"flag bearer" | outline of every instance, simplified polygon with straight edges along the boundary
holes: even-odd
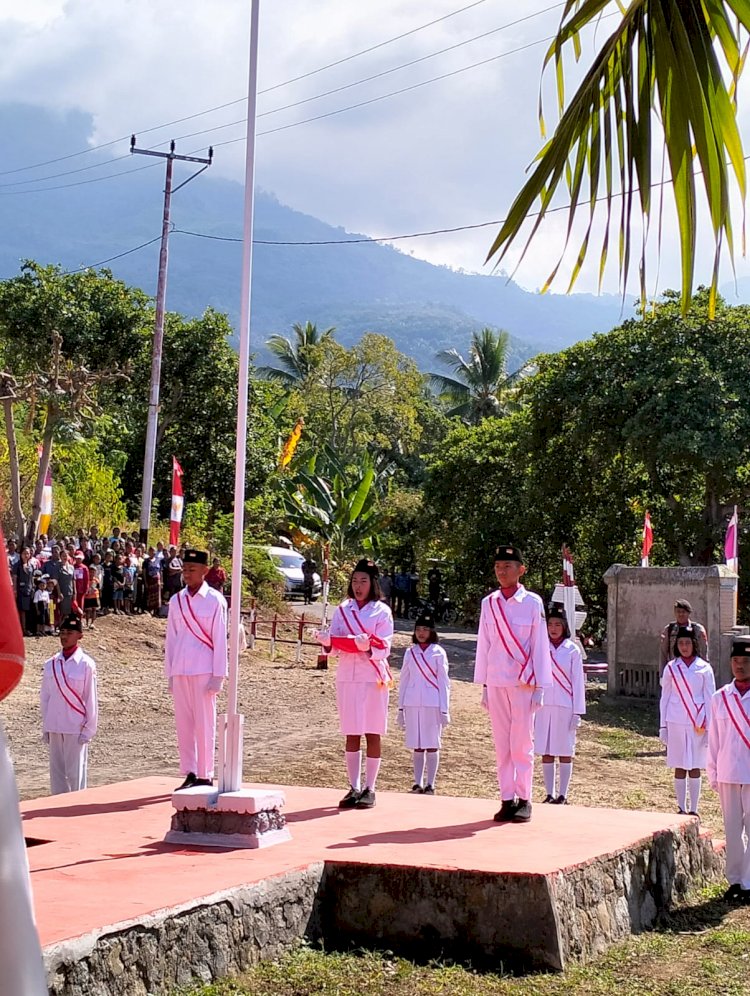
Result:
[[[216,731],[216,697],[222,688],[228,666],[227,635],[227,604],[222,594],[207,584],[204,578],[208,571],[208,553],[189,549],[184,556],[182,571],[185,587],[174,594],[170,600],[165,652],[165,675],[173,698],[181,771],[185,778],[179,789],[213,784]]]
[[[520,549],[509,544],[497,548],[494,557],[494,572],[500,588],[484,598],[481,607],[474,678],[475,683],[483,684],[482,704],[489,712],[496,752],[497,770],[502,806],[494,817],[496,822],[528,822],[531,817],[531,792],[533,772],[533,735],[534,715],[543,703],[544,690],[552,684],[550,653],[542,600],[535,594],[526,590],[520,582],[526,570]]]
[[[406,732],[406,747],[413,750],[414,778],[412,792],[434,795],[436,775],[439,765],[442,730],[449,725],[450,682],[448,674],[449,667],[446,653],[439,643],[432,612],[423,612],[416,620],[411,646],[405,652],[399,682],[399,701],[398,724]]]
[[[43,741],[49,745],[51,795],[81,790],[87,787],[88,745],[96,734],[98,718],[96,663],[78,646],[82,636],[82,622],[79,615],[71,615],[61,623],[59,631],[61,651],[44,663],[40,694],[43,729]]]
[[[710,785],[719,794],[724,820],[726,844],[726,873],[729,885],[724,899],[750,904],[750,637],[733,639],[731,665],[734,680],[713,695],[711,706],[712,717],[708,733],[707,773]]]
[[[710,710],[712,697],[715,691],[715,678],[710,664],[699,656],[699,635],[694,626],[689,625],[678,628],[673,646],[673,659],[667,663],[661,678],[660,721],[660,738],[667,748],[667,766],[674,769],[674,784],[679,813],[697,815],[701,788],[701,769],[706,767],[708,737],[707,733],[711,720]],[[689,799],[687,778],[689,774]]]
[[[576,731],[586,710],[585,699],[585,680],[581,655],[571,636],[566,614],[559,606],[552,604],[548,609],[547,626],[551,662],[552,684],[545,692],[543,705],[536,714],[534,743],[536,756],[541,755],[546,795],[545,802],[566,806],[573,765],[572,760],[575,753]],[[559,791],[555,791],[555,757],[559,758]]]

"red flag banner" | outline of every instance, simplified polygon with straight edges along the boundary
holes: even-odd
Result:
[[[4,537],[0,529],[0,547],[2,548],[0,568],[0,617],[3,621],[0,627],[0,701],[10,694],[22,678],[25,656],[25,650],[22,632],[9,572]]]
[[[649,567],[649,556],[653,543],[653,532],[649,512],[646,512],[644,522],[642,544],[641,567]]]
[[[179,541],[179,536],[184,504],[183,488],[182,483],[183,471],[178,461],[173,456],[172,499],[170,517],[170,545],[177,546]]]

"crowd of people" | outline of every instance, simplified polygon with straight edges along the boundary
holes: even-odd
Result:
[[[57,635],[62,620],[76,613],[83,618],[86,628],[94,628],[98,616],[109,615],[160,614],[164,604],[184,587],[183,569],[186,547],[167,546],[161,542],[147,547],[140,543],[137,536],[114,526],[110,535],[100,536],[97,528],[92,526],[87,532],[79,528],[74,536],[40,536],[33,546],[19,544],[13,538],[7,541],[7,558],[22,629],[27,636]],[[211,587],[223,592],[228,577],[218,558],[214,558],[206,579]]]

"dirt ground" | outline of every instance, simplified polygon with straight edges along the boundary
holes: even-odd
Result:
[[[89,754],[89,785],[95,785],[150,775],[170,775],[180,782],[171,701],[163,674],[163,650],[166,622],[146,616],[109,617],[98,620],[94,630],[84,635],[84,646],[98,664],[101,726]],[[316,670],[314,647],[305,648],[303,663],[294,663],[292,651],[285,646],[275,661],[270,660],[267,643],[258,643],[258,651],[245,653],[241,660],[240,704],[245,716],[245,780],[347,787],[335,705],[335,665],[328,671]],[[587,692],[588,716],[581,728],[570,796],[572,804],[676,811],[671,774],[665,766],[664,751],[658,740],[658,706],[654,703],[607,702],[602,682],[589,682]],[[452,722],[444,737],[438,793],[497,799],[493,749],[487,716],[479,705],[480,691],[473,683],[474,634],[455,632],[444,638],[452,675]],[[0,707],[13,755],[22,799],[48,794],[48,752],[42,741],[38,698],[42,663],[60,646],[56,638],[27,639],[27,668],[21,685]],[[407,792],[412,784],[411,755],[403,746],[403,736],[396,726],[396,693],[391,693],[391,729],[385,741],[379,788]],[[701,816],[705,825],[718,833],[722,829],[718,800],[704,782]],[[412,630],[399,622],[392,662],[397,675]],[[535,799],[545,796],[539,770],[535,779]]]

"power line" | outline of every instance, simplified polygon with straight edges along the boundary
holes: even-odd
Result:
[[[492,220],[486,222],[392,236],[374,237],[362,237],[347,239],[317,240],[303,240],[293,241],[254,239],[253,243],[257,245],[282,246],[311,246],[344,245],[390,242],[484,228],[501,224],[504,220]],[[241,243],[243,238],[219,236],[175,228],[172,234],[180,234],[215,241],[234,243]],[[560,207],[553,210],[561,210]]]
[[[259,95],[271,92],[348,62],[410,36],[485,3],[488,0],[475,0],[472,3],[355,53],[259,91]],[[0,176],[12,174],[51,165],[99,150],[105,149],[129,139],[129,134],[107,142],[90,146],[83,150],[37,163],[0,171]],[[135,129],[137,134],[143,135],[211,113],[246,101],[248,97],[243,97],[161,124],[143,129]],[[558,3],[538,13],[560,7],[565,3]]]
[[[161,234],[150,240],[118,254],[88,265],[69,270],[62,271],[62,275],[70,275],[88,270],[97,268],[106,264],[138,251],[157,242],[161,239]]]

